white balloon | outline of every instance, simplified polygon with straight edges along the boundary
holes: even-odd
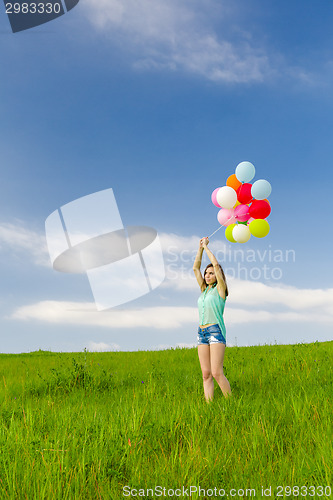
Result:
[[[271,185],[267,180],[261,179],[254,182],[251,188],[251,193],[253,197],[254,198],[260,200],[267,198],[268,198],[271,193],[272,190]]]
[[[240,182],[244,182],[246,183],[250,181],[254,178],[255,174],[255,168],[253,164],[247,161],[243,161],[237,165],[235,172],[236,177]]]
[[[219,189],[216,195],[216,199],[218,204],[223,208],[225,208],[229,209],[233,208],[237,201],[237,194],[235,190],[231,187],[227,186],[223,186],[223,187]]]
[[[248,241],[251,237],[251,233],[249,227],[244,225],[245,224],[239,224],[234,227],[232,231],[232,235],[236,242],[240,243],[244,243]]]

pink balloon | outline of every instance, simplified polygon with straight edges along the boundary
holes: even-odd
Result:
[[[250,223],[251,222],[256,219],[252,218],[254,217],[250,217],[247,222],[249,225]]]
[[[218,213],[217,218],[219,222],[221,225],[226,227],[237,222],[234,215],[235,215],[235,209],[230,209],[222,208]]]
[[[217,203],[216,196],[217,193],[220,188],[216,188],[212,193],[211,198],[213,204],[219,208],[221,208],[221,206]]]
[[[239,204],[241,205],[236,206],[234,210],[235,214],[235,218],[240,222],[244,222],[248,220],[250,217],[249,210],[249,206],[248,206],[244,204]]]

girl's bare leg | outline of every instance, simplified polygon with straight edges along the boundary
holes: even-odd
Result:
[[[225,344],[220,343],[210,344],[210,363],[212,376],[214,377],[221,389],[224,396],[226,397],[231,395],[231,390],[229,382],[225,376],[223,372],[223,367],[225,348],[226,348]]]
[[[200,362],[202,372],[203,380],[204,394],[207,401],[211,401],[213,399],[214,391],[214,382],[212,374],[210,356],[210,345],[198,345],[198,354]]]

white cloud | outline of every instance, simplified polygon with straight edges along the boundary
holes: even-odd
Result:
[[[333,316],[333,289],[318,289],[306,288],[302,289],[294,286],[288,286],[281,283],[267,284],[259,281],[238,279],[227,275],[229,293],[228,304],[232,306],[241,304],[250,307],[261,308],[265,306],[282,306],[295,311],[311,311],[312,318],[314,309],[317,309],[319,315],[327,318]],[[161,287],[165,289],[171,289],[181,292],[198,291],[198,285],[194,276],[192,269],[200,238],[196,236],[185,237],[174,234],[160,234],[165,260],[167,278]],[[267,261],[274,259],[275,252],[271,249],[256,253],[252,250],[245,249],[239,257],[251,268],[252,264],[261,266]],[[230,258],[231,268],[235,263],[230,252],[230,246],[223,241],[215,240],[210,243],[211,249],[226,270],[228,264],[222,264]],[[289,258],[293,261],[293,256],[289,255],[287,260],[288,251],[281,253],[280,258],[287,263]],[[249,256],[246,252],[251,252],[251,257],[255,260],[247,262]]]
[[[255,46],[250,33],[237,29],[237,40],[230,33],[230,26],[236,23],[235,16],[229,3],[215,0],[170,0],[166,2],[162,0],[90,0],[82,5],[87,17],[99,31],[106,33],[113,42],[134,56],[134,67],[144,69],[166,69],[174,71],[182,70],[205,77],[210,80],[219,82],[245,82],[262,81],[272,73],[266,52]],[[219,35],[216,28],[217,21],[219,25],[219,30],[224,36]]]
[[[114,309],[108,311],[98,312],[94,303],[80,303],[61,301],[42,301],[35,304],[19,307],[9,318],[13,319],[26,321],[35,320],[56,324],[94,326],[112,328],[118,328],[153,327],[158,329],[169,328],[178,328],[185,324],[196,324],[198,319],[198,314],[196,308],[190,307],[150,307],[143,309],[128,309],[124,310]]]
[[[229,281],[229,287],[230,297],[229,302],[233,304],[245,304],[249,306],[281,305],[293,310],[300,311],[316,309],[325,311],[329,314],[333,314],[333,289],[302,289],[295,287],[281,284],[277,285],[267,285],[263,283],[254,281],[246,281],[235,279]]]
[[[23,252],[25,257],[28,256],[33,260],[36,265],[46,266],[51,267],[45,236],[37,232],[26,227],[22,221],[18,221],[14,223],[0,223],[0,248],[1,252],[5,252],[10,249],[11,255],[22,256]]]
[[[170,261],[177,256],[177,261],[180,257],[183,263],[189,263],[192,268],[194,259],[197,253],[200,239],[204,235],[198,236],[199,235],[184,236],[173,233],[159,233],[159,237],[162,245],[163,251]],[[224,240],[218,240],[218,235],[209,245],[213,252],[217,252],[217,251],[223,255],[230,251],[230,245]]]
[[[112,343],[114,344],[107,344],[103,342],[99,342],[89,341],[87,347],[90,352],[98,352],[111,351],[120,350],[121,348],[118,344]]]
[[[166,279],[161,286],[163,289],[173,289],[179,291],[198,291],[198,285],[192,270],[193,265],[198,249],[200,237],[195,235],[187,237],[177,235],[173,233],[161,233],[159,236],[163,250],[165,263]],[[228,252],[228,245],[224,242],[217,239],[210,243],[210,247],[217,258],[223,260],[223,256]],[[205,254],[203,256],[203,266],[205,266],[204,262],[209,262]]]
[[[174,233],[159,233],[159,237],[164,253],[170,253],[175,252],[178,254],[183,251],[188,252],[197,252],[199,243],[200,237],[194,235],[192,236],[184,236],[178,235]]]
[[[225,315],[227,324],[252,323],[262,323],[271,321],[290,322],[333,323],[333,289],[303,289],[278,283],[273,285],[260,282],[235,279],[228,279],[229,294]],[[95,304],[60,301],[43,301],[33,304],[19,307],[11,314],[10,319],[25,321],[37,320],[48,323],[116,328],[153,327],[158,329],[179,328],[185,325],[196,325],[198,320],[197,307],[180,307],[178,299],[178,306],[149,307],[140,309],[114,309],[102,312],[97,312]],[[192,271],[192,265],[198,248],[199,236],[186,237],[165,233],[159,234],[165,258],[167,278],[160,288],[170,301],[170,292],[200,292]],[[44,236],[23,226],[23,223],[11,224],[1,223],[0,228],[0,245],[15,253],[23,251],[41,265],[50,265]],[[220,258],[227,253],[229,247],[222,241],[214,240],[210,245],[214,253],[220,252]]]
[[[228,307],[225,311],[225,320],[228,325],[235,324],[260,323],[269,323],[273,321],[292,323],[313,323],[317,324],[320,323],[333,324],[333,315],[332,311],[318,310],[316,309],[307,311],[306,313],[294,311],[274,312],[274,311],[258,309],[250,310],[245,309]]]
[[[114,309],[109,311],[97,312],[94,303],[80,303],[61,301],[42,301],[38,303],[19,307],[8,318],[13,320],[30,321],[36,320],[48,323],[58,324],[90,326],[114,329],[136,328],[140,327],[162,329],[183,327],[187,325],[194,326],[198,324],[198,312],[196,307],[172,306],[150,307],[139,309],[128,309],[120,310]],[[268,323],[274,321],[282,322],[313,323],[320,323],[333,324],[333,309],[326,306],[328,298],[323,292],[321,303],[318,299],[315,307],[300,308],[297,302],[288,302],[289,311],[282,311],[266,310],[262,308],[264,304],[258,302],[255,309],[248,309],[233,307],[234,302],[228,300],[225,312],[225,320],[228,325],[255,323]],[[329,289],[328,296],[333,292]]]

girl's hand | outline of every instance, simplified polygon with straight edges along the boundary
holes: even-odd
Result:
[[[201,245],[203,248],[208,245],[209,241],[208,237],[205,237],[200,240]]]

